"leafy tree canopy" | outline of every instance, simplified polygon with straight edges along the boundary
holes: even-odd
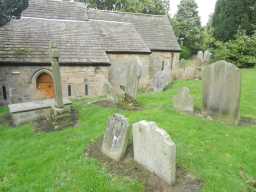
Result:
[[[234,38],[238,31],[245,31],[248,36],[252,35],[256,29],[256,1],[254,0],[218,0],[216,4],[215,11],[213,18],[212,24],[214,28],[214,36],[219,40],[226,41]]]
[[[5,24],[10,21],[12,17],[20,17],[22,11],[27,8],[28,4],[28,0],[0,0],[0,26],[4,25]]]
[[[190,53],[193,54],[197,52],[197,51],[201,49],[202,36],[200,18],[198,14],[198,7],[195,1],[196,0],[181,0],[181,2],[179,6],[178,7],[178,11],[177,13],[172,20],[172,23],[176,34],[179,40],[183,42],[182,45],[186,48],[187,52],[190,50]]]
[[[113,10],[126,11],[138,13],[155,14],[165,14],[168,12],[169,8],[169,0],[84,0],[88,5],[89,7],[94,8],[105,10]]]

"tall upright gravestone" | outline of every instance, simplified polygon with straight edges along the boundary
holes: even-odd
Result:
[[[234,124],[238,124],[240,119],[240,101],[241,83],[240,70],[234,65],[225,61],[219,61],[215,63],[208,66],[204,68],[203,73],[203,106],[204,112],[208,115]]]
[[[127,76],[127,82],[126,86],[125,91],[128,95],[134,99],[136,99],[139,85],[139,81],[142,75],[142,66],[138,64],[133,64],[128,67]]]

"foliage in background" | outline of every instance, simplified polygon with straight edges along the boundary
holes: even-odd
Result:
[[[0,26],[1,26],[9,22],[10,21],[12,17],[20,17],[22,11],[27,8],[28,4],[28,0],[0,0]]]
[[[198,14],[198,7],[195,1],[196,0],[182,0],[178,7],[178,11],[177,13],[172,20],[172,24],[177,37],[182,45],[183,47],[182,55],[180,55],[184,58],[187,58],[197,53],[197,51],[201,49],[202,39],[202,33],[201,31],[202,29],[200,21],[200,18]]]
[[[216,48],[214,50],[214,54],[215,60],[226,60],[235,64],[239,67],[252,67],[256,65],[256,32],[253,36],[249,36],[244,33],[240,33],[236,35],[234,40],[229,40],[231,41],[225,42],[217,41],[215,44]]]
[[[246,32],[247,35],[252,35],[256,29],[256,1],[254,0],[218,0],[216,4],[215,11],[212,22],[214,29],[214,34],[217,39],[223,41],[227,41],[234,38],[238,30],[242,30]]]
[[[169,9],[169,0],[84,0],[87,5],[91,8],[95,8],[105,10],[115,10],[133,12],[137,13],[156,14],[164,14],[168,13]]]

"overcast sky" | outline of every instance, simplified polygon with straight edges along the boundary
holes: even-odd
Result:
[[[214,11],[216,0],[196,0],[196,4],[197,3],[199,8],[199,12],[201,19],[203,25],[206,25],[209,17]],[[170,12],[172,16],[177,12],[177,5],[179,4],[180,0],[170,0]]]

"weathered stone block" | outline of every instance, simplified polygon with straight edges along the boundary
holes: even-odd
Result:
[[[158,72],[157,72],[154,78],[153,85],[153,90],[156,92],[160,92],[164,90],[169,84],[171,81],[170,73],[169,73],[165,71],[160,71]]]
[[[176,111],[188,113],[193,113],[194,111],[194,100],[190,93],[190,89],[186,87],[184,87],[180,89],[177,95],[173,97],[173,105],[176,110]]]
[[[109,157],[114,160],[119,161],[124,155],[126,151],[128,140],[128,136],[129,126],[128,119],[123,116],[118,114],[114,114],[112,118],[109,120],[107,129],[106,129],[102,145],[102,152]]]
[[[42,118],[46,114],[50,112],[52,106],[53,107],[55,103],[56,102],[52,99],[47,100],[37,101],[22,103],[8,105],[10,113],[11,113],[12,119],[14,125],[17,126],[21,124],[31,122],[37,120],[38,118]],[[68,99],[64,99],[64,104],[67,105],[71,105],[72,103]]]
[[[225,61],[219,61],[206,67],[203,71],[203,105],[204,111],[207,115],[224,120],[230,123],[238,124],[240,119],[240,101],[241,83],[240,70],[234,65]]]
[[[175,143],[171,140],[170,136],[162,129],[161,129],[153,122],[142,121],[133,125],[133,135],[134,157],[135,161],[142,165],[149,170],[157,175],[169,184],[174,184],[176,177],[176,147]]]

